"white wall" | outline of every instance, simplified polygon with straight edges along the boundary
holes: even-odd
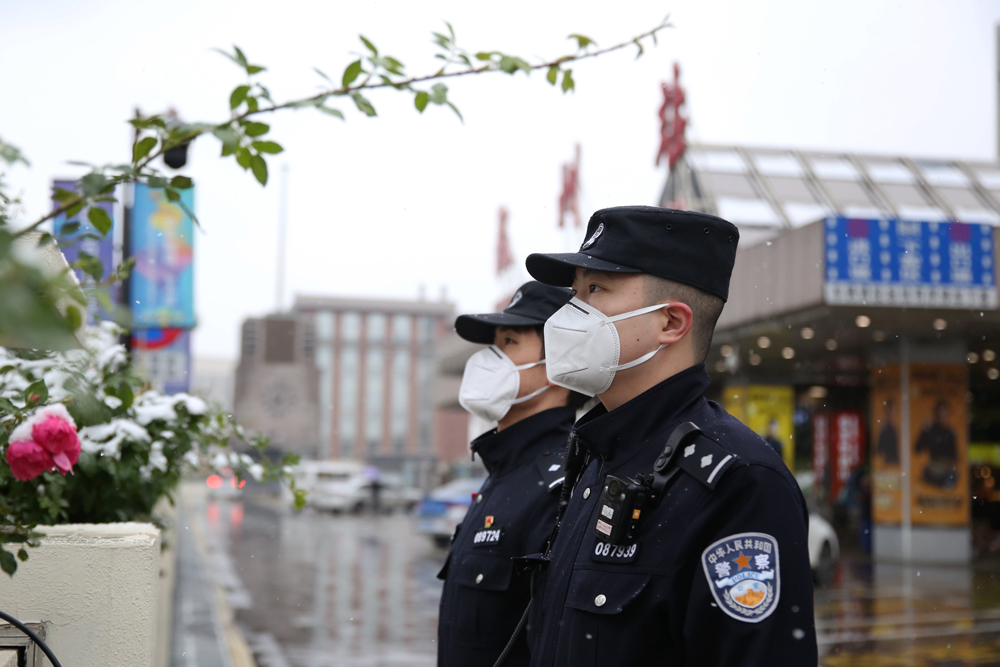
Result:
[[[0,609],[27,623],[46,623],[46,641],[62,664],[75,667],[144,666],[153,664],[157,587],[160,564],[160,532],[154,525],[143,523],[75,524],[37,528],[46,535],[40,548],[29,549],[30,559],[20,565],[13,579],[0,574]]]

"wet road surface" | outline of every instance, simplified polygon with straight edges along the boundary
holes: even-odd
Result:
[[[214,564],[215,577],[221,578],[261,667],[402,667],[435,665],[437,609],[441,583],[435,578],[446,553],[415,532],[416,520],[406,515],[337,517],[309,510],[295,514],[267,496],[249,496],[240,501],[209,501],[204,505],[206,533],[221,561]],[[1000,560],[977,561],[972,567],[943,567],[875,565],[863,558],[841,561],[832,584],[816,592],[816,610],[821,666],[830,667],[952,667],[1000,665]]]

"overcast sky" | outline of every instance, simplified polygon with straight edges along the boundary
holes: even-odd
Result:
[[[464,125],[447,109],[435,107],[418,116],[409,97],[390,91],[371,95],[380,117],[364,118],[345,103],[346,123],[308,110],[274,116],[272,136],[288,150],[271,161],[272,182],[263,189],[206,139],[195,145],[187,171],[197,181],[196,208],[205,230],[196,238],[196,357],[237,357],[240,322],[274,310],[280,165],[290,167],[287,306],[296,293],[414,299],[423,284],[429,298],[440,299],[442,287],[462,312],[489,309],[502,290],[494,275],[497,208],[509,208],[512,246],[519,263],[529,252],[567,249],[580,243],[583,232],[561,237],[554,225],[562,162],[571,158],[575,141],[582,143],[582,206],[585,216],[601,206],[656,203],[666,173],[655,166],[661,81],[672,77],[671,63],[681,62],[693,141],[996,160],[996,26],[1000,21],[1000,0],[719,2],[446,2],[441,0],[357,2],[175,0],[165,3],[64,0],[0,0],[0,137],[22,148],[33,164],[8,173],[8,180],[23,197],[26,220],[45,212],[51,178],[82,173],[65,161],[125,162],[131,139],[125,120],[137,104],[147,113],[175,106],[187,121],[225,120],[230,89],[242,82],[239,70],[209,49],[238,43],[255,63],[269,67],[263,79],[279,100],[310,94],[321,82],[313,66],[337,77],[359,48],[359,31],[418,74],[435,68],[429,33],[452,21],[460,43],[471,51],[499,49],[529,57],[555,57],[573,51],[568,33],[584,33],[604,47],[645,31],[669,13],[674,26],[637,62],[633,49],[576,65],[577,92],[563,96],[537,73],[528,79],[497,74],[448,83],[465,119]]]

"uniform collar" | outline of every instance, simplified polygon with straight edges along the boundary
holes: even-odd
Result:
[[[531,416],[499,432],[495,429],[480,436],[471,443],[471,449],[480,456],[490,476],[498,476],[534,460],[546,447],[550,449],[556,446],[553,442],[553,438],[557,439],[560,451],[564,447],[575,417],[575,410],[570,407],[561,407],[546,410]]]
[[[603,405],[599,405],[582,417],[573,429],[588,449],[606,461],[630,457],[642,447],[647,439],[661,432],[698,404],[705,401],[704,394],[709,385],[709,379],[703,364],[698,364],[674,375],[610,412]]]

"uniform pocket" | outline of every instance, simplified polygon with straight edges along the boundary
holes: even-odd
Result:
[[[494,554],[467,553],[461,559],[460,564],[456,573],[455,580],[459,585],[486,591],[506,591],[510,585],[513,572],[513,562],[509,556]]]
[[[489,553],[469,553],[452,560],[449,574],[456,584],[456,643],[467,646],[482,645],[502,648],[510,637],[527,604],[529,597],[526,578],[515,576],[513,563],[509,556]]]
[[[589,667],[612,664],[630,664],[624,659],[631,648],[623,645],[622,638],[629,635],[629,629],[634,623],[634,614],[629,612],[639,605],[635,603],[649,583],[652,575],[626,572],[607,572],[595,570],[578,570],[572,573],[566,603],[565,618],[570,629],[557,653],[568,656],[567,664]]]

